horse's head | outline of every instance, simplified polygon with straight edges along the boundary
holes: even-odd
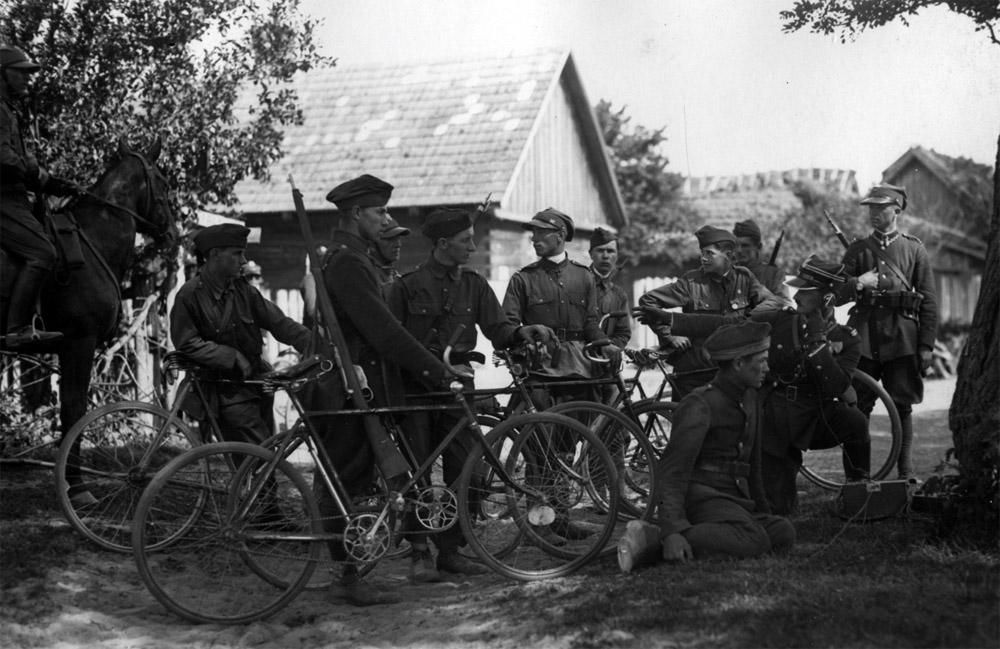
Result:
[[[118,142],[118,164],[123,178],[128,180],[133,192],[137,192],[135,199],[135,210],[133,216],[138,231],[152,237],[160,243],[171,243],[177,239],[177,228],[171,205],[169,185],[165,176],[155,163],[161,152],[161,141],[158,137],[145,152],[134,150],[128,144],[126,139],[123,135]]]

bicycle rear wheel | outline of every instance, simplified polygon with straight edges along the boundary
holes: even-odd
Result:
[[[200,443],[198,436],[182,421],[163,408],[143,402],[121,402],[107,405],[89,412],[74,425],[61,442],[55,468],[57,498],[69,523],[86,537],[103,548],[120,552],[131,552],[131,521],[142,493],[156,472],[170,461]]]
[[[518,580],[533,580],[568,575],[591,560],[603,549],[614,530],[620,497],[618,476],[611,456],[598,437],[579,422],[558,413],[542,412],[521,415],[507,419],[494,428],[477,451],[467,460],[458,484],[459,516],[466,540],[482,561],[501,574]],[[596,505],[587,490],[588,480],[602,480],[607,486],[607,511]],[[500,456],[503,473],[513,484],[505,484],[500,472],[488,463],[487,446]],[[587,476],[579,469],[584,462],[589,468]]]
[[[319,512],[308,483],[285,461],[278,462],[271,473],[257,471],[275,457],[272,452],[252,444],[224,442],[200,446],[177,458],[157,473],[139,501],[133,526],[132,542],[137,568],[149,591],[170,611],[193,622],[237,624],[259,620],[277,612],[306,587],[321,554]],[[245,499],[255,481],[263,481],[262,496],[248,504]],[[196,506],[201,514],[191,522],[190,510]],[[164,545],[164,539],[171,540],[161,552],[152,548]]]
[[[879,382],[863,371],[856,370],[853,377],[853,383],[856,388],[862,386],[874,392],[877,396],[874,408],[869,419],[869,433],[871,453],[870,475],[872,480],[881,480],[887,477],[895,467],[900,451],[902,431],[900,417],[892,399]],[[842,449],[839,445],[830,449],[808,450],[803,453],[803,464],[800,471],[805,478],[824,489],[839,490],[845,482]]]

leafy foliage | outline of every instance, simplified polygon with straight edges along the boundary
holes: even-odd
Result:
[[[867,235],[871,229],[867,221],[865,210],[859,209],[857,196],[846,194],[824,184],[804,181],[794,181],[789,188],[801,202],[802,208],[788,212],[783,229],[785,233],[778,264],[787,274],[794,274],[799,263],[813,253],[826,260],[838,261],[843,257],[844,247],[835,234],[825,215],[829,214],[831,219],[840,227],[849,242]]]
[[[160,134],[165,142],[159,164],[175,185],[177,206],[185,219],[192,219],[196,209],[212,204],[233,205],[233,186],[244,177],[265,178],[269,164],[281,155],[282,127],[301,121],[296,94],[284,84],[296,74],[332,62],[318,54],[313,34],[318,24],[300,14],[296,0],[83,0],[2,0],[0,39],[24,49],[44,67],[34,80],[33,109],[39,123],[39,158],[53,173],[85,184],[97,178],[119,135],[125,133],[136,146]]]
[[[631,118],[625,114],[625,106],[615,111],[609,101],[601,100],[595,109],[605,142],[615,167],[617,179],[630,223],[621,231],[621,249],[626,263],[656,262],[665,265],[665,272],[678,274],[686,257],[695,257],[697,252],[691,232],[696,228],[697,217],[681,198],[683,178],[680,174],[667,171],[668,159],[658,149],[666,139],[663,128],[653,131],[640,125],[631,125]]]
[[[839,30],[842,42],[851,39],[859,32],[887,24],[898,18],[906,25],[908,17],[916,15],[921,9],[934,6],[942,6],[973,19],[976,31],[985,31],[992,42],[1000,45],[1000,5],[994,0],[796,0],[792,9],[780,12],[780,18],[784,21],[783,28],[784,32],[793,32],[807,27],[814,33],[831,34]]]

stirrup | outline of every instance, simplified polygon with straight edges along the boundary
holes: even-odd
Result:
[[[41,318],[38,314],[34,314],[31,323],[22,327],[16,331],[9,331],[2,337],[3,345],[9,348],[14,348],[37,343],[45,343],[61,339],[64,335],[60,332],[47,332],[37,326],[42,322]]]

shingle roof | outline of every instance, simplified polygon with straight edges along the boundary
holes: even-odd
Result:
[[[949,156],[918,145],[911,148],[884,171],[883,178],[889,183],[899,175],[913,159],[918,160],[942,182],[958,194],[971,192],[984,196],[992,195],[992,167],[978,163],[966,158]]]
[[[304,114],[304,124],[286,129],[283,159],[271,166],[271,182],[243,181],[235,187],[242,212],[272,212],[292,209],[287,176],[291,172],[309,210],[333,208],[323,197],[334,185],[363,173],[370,173],[395,185],[392,202],[399,207],[478,203],[489,190],[500,197],[508,186],[549,87],[557,82],[569,53],[551,50],[509,56],[419,63],[347,65],[309,72],[297,81],[296,88]]]

